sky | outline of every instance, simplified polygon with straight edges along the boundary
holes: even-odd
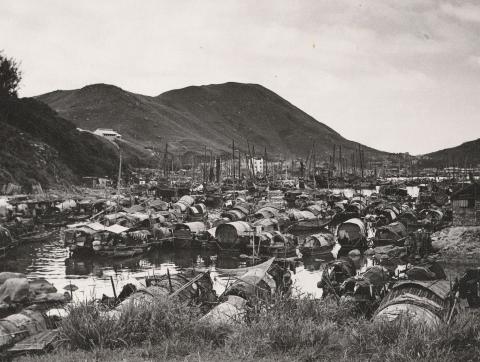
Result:
[[[381,150],[422,154],[480,138],[480,1],[426,0],[331,0],[181,0],[0,0],[0,47],[6,55],[20,60],[23,77],[20,96],[33,96],[59,89],[76,89],[92,83],[114,84],[126,90],[152,96],[173,89],[194,85],[221,83],[230,81],[261,84],[275,92],[315,118],[333,128],[345,137]]]

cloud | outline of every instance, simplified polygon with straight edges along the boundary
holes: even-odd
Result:
[[[440,8],[446,14],[454,17],[461,21],[465,21],[474,22],[480,23],[480,6],[472,4],[464,3],[465,4],[456,5],[449,3],[443,3]]]
[[[479,8],[475,3],[429,0],[315,0],[293,1],[284,0],[244,1],[186,0],[181,2],[144,0],[65,1],[61,0],[5,0],[0,3],[0,44],[7,54],[21,60],[24,76],[21,95],[30,96],[58,89],[71,89],[98,82],[112,83],[134,92],[151,95],[186,86],[236,81],[262,84],[349,138],[391,151],[423,152],[454,145],[480,134],[480,126],[475,115],[480,113],[478,57],[480,50]],[[436,135],[424,140],[433,128]]]
[[[469,57],[468,56],[467,63],[470,64],[472,66],[477,68],[480,67],[480,55],[473,55]]]

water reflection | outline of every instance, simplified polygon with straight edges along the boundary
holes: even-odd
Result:
[[[112,297],[113,293],[110,277],[118,291],[131,278],[143,278],[148,275],[155,274],[164,274],[168,271],[173,274],[182,269],[190,268],[205,269],[212,267],[212,274],[217,292],[221,293],[228,281],[228,277],[220,275],[215,271],[215,267],[230,269],[251,265],[251,259],[242,255],[234,254],[223,254],[213,250],[153,250],[146,255],[125,259],[110,259],[90,257],[74,259],[69,257],[68,252],[57,237],[48,243],[24,245],[20,247],[0,262],[0,271],[25,272],[30,278],[42,277],[52,282],[59,291],[70,284],[76,285],[79,289],[74,292],[74,298],[81,299],[96,297],[101,297],[103,293]],[[321,296],[321,291],[315,286],[320,279],[325,263],[331,261],[324,256],[307,258],[297,263],[296,272],[293,278],[295,285],[295,294],[311,294],[316,297]],[[447,263],[445,267],[448,278],[452,280],[473,265],[459,264],[451,265]]]
[[[112,297],[113,291],[110,278],[112,277],[117,291],[132,278],[140,279],[152,274],[164,274],[168,271],[173,274],[183,269],[195,268],[200,270],[212,267],[212,274],[217,292],[221,293],[230,278],[218,274],[214,268],[231,269],[252,265],[252,260],[244,255],[228,253],[220,253],[215,250],[174,250],[156,249],[145,255],[124,259],[118,259],[94,257],[72,258],[57,237],[49,243],[24,245],[18,248],[0,263],[0,271],[9,271],[25,273],[30,278],[42,277],[48,279],[60,291],[70,284],[77,286],[78,290],[74,292],[74,298],[83,300],[94,297],[100,298],[103,293]],[[322,261],[317,259],[306,260],[306,268],[300,262],[297,271],[297,276],[302,275],[302,278],[294,278],[301,293],[316,292],[316,283],[320,278]]]

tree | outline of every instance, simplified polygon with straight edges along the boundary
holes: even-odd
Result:
[[[19,66],[16,60],[12,58],[6,57],[0,50],[0,97],[17,97],[17,93],[22,76]]]

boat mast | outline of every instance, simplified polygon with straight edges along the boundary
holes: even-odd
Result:
[[[236,179],[235,170],[235,143],[233,138],[232,141],[232,169],[233,183],[235,183],[235,177]]]

